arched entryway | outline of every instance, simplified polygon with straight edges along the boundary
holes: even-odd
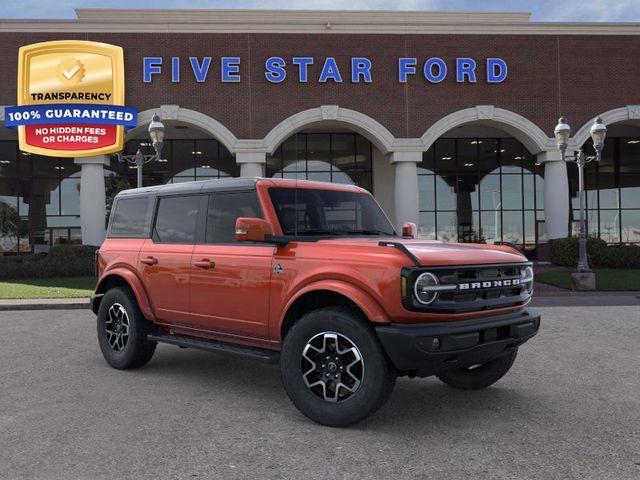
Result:
[[[434,142],[418,165],[418,172],[420,220],[419,231],[423,238],[451,241],[493,243],[499,241],[510,242],[532,250],[543,239],[544,205],[544,173],[542,165],[536,165],[536,157],[518,140],[497,128],[475,125],[467,125],[450,130]]]
[[[491,243],[505,241],[532,251],[539,243],[548,240],[547,225],[545,221],[544,166],[539,163],[539,153],[549,148],[550,139],[533,123],[512,112],[487,106],[479,106],[452,114],[439,121],[426,131],[422,138],[428,148],[418,166],[419,202],[419,234],[424,238],[451,241]],[[561,211],[566,195],[557,208]]]
[[[351,184],[360,186],[372,192],[387,212],[393,214],[393,181],[393,168],[390,164],[387,156],[393,147],[395,139],[385,127],[370,117],[358,112],[336,106],[323,106],[304,111],[287,118],[271,130],[264,140],[267,152],[264,174],[268,177],[293,178]]]

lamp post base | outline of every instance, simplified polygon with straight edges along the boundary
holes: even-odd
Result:
[[[571,273],[571,285],[573,290],[582,291],[591,291],[596,289],[596,275],[594,271],[582,272],[577,271]]]

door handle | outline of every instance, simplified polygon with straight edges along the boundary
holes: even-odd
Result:
[[[196,261],[192,264],[196,267],[207,269],[214,268],[215,266],[215,262],[211,261],[208,259],[203,259],[200,261]]]
[[[141,262],[148,265],[155,265],[158,263],[158,259],[152,256],[148,256],[148,257],[140,259]]]

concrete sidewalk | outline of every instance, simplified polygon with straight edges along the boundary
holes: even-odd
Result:
[[[38,310],[58,310],[81,309],[86,309],[90,308],[90,298],[57,298],[55,299],[0,299],[0,311]]]
[[[532,307],[572,306],[640,306],[640,291],[624,292],[577,292],[549,285],[536,283],[534,291],[534,297],[530,305]],[[90,309],[90,298],[65,298],[63,299],[0,299],[0,311],[40,310]]]

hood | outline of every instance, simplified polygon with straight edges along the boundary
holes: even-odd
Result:
[[[496,264],[520,262],[527,261],[526,257],[511,247],[500,245],[470,244],[434,242],[407,240],[402,240],[400,243],[404,244],[407,248],[418,260],[421,265],[435,266],[442,265]]]
[[[415,240],[398,237],[352,237],[346,238],[342,237],[333,239],[321,240],[321,242],[329,242],[350,245],[364,245],[371,246],[376,245],[380,242],[390,242],[402,244],[417,259],[420,264],[425,266],[458,265],[491,264],[524,262],[528,260],[525,256],[509,246],[462,243],[447,243],[439,241]]]

